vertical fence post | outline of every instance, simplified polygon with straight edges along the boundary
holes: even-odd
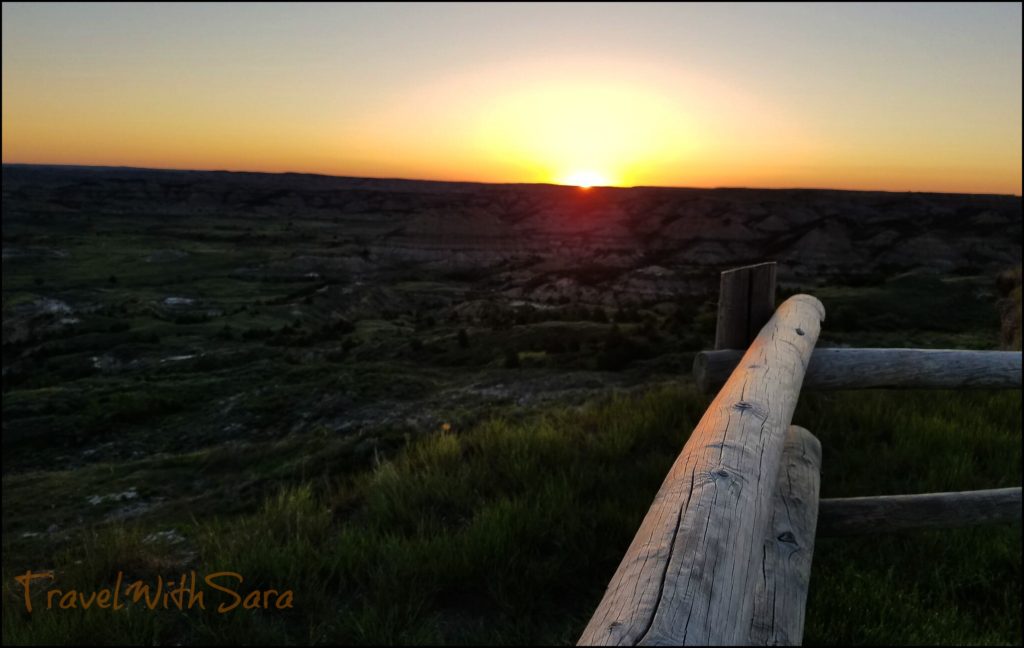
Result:
[[[721,273],[717,318],[715,349],[746,349],[766,322],[771,318],[775,310],[776,262],[767,262],[725,271]]]

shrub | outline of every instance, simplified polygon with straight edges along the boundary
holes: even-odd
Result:
[[[521,366],[518,352],[514,350],[510,349],[506,351],[504,364],[505,368],[518,368]]]

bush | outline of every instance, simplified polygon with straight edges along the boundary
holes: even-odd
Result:
[[[717,325],[717,302],[709,300],[702,304],[693,320],[693,325],[696,332],[703,337],[714,337]]]
[[[209,322],[210,318],[206,313],[190,313],[178,315],[174,319],[175,324],[182,325],[189,325]]]
[[[160,336],[156,333],[152,331],[144,332],[145,333],[139,332],[133,333],[130,339],[133,342],[147,344],[158,344],[160,341]]]
[[[609,331],[604,341],[603,348],[596,361],[598,370],[617,371],[626,367],[633,358],[633,348],[629,339],[623,334],[616,323]]]
[[[242,335],[242,340],[247,341],[266,339],[272,336],[273,332],[267,327],[260,327],[258,328],[248,328]]]
[[[847,305],[840,305],[830,314],[829,321],[830,327],[836,330],[848,331],[860,329],[861,324],[861,319],[859,311],[855,308]]]
[[[506,351],[504,364],[505,368],[518,368],[521,366],[518,352],[510,349]]]
[[[1022,306],[1021,269],[1019,265],[1016,269],[1004,272],[998,277],[997,288],[1004,297],[999,304],[1001,311],[1001,345],[1005,348],[1021,350],[1021,320]]]
[[[344,335],[353,332],[355,329],[355,325],[346,318],[340,317],[333,321],[332,326],[334,332],[340,335]]]

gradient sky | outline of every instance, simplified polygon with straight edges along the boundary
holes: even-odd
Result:
[[[7,162],[306,172],[342,175],[507,182],[604,182],[623,185],[800,187],[967,192],[1022,193],[1021,4],[819,4],[744,5],[634,4],[338,4],[2,4],[2,159]]]

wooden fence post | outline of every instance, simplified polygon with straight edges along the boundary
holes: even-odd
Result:
[[[725,271],[721,273],[717,317],[715,349],[746,349],[775,311],[776,262],[767,262]]]

